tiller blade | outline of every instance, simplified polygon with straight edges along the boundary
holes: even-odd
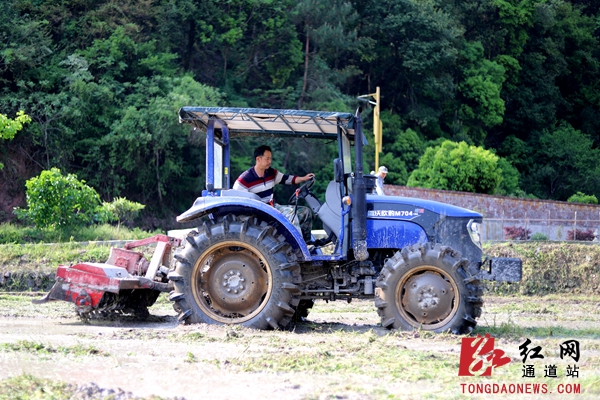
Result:
[[[112,248],[108,261],[104,263],[81,263],[69,266],[59,265],[56,275],[56,282],[48,294],[41,299],[31,301],[36,304],[40,304],[55,300],[67,301],[75,304],[76,310],[80,316],[87,317],[95,314],[102,315],[109,312],[124,312],[133,313],[143,316],[148,316],[147,307],[152,306],[161,292],[171,291],[166,275],[169,267],[172,246],[179,246],[181,240],[163,235],[157,235],[150,238],[132,242],[126,244],[124,249]],[[132,251],[131,249],[153,243],[157,244],[150,263],[141,252]]]

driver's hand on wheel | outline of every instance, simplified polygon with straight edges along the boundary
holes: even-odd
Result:
[[[305,182],[309,180],[314,178],[315,176],[315,174],[313,173],[309,173],[303,177],[301,177],[297,178],[296,183],[300,183]]]

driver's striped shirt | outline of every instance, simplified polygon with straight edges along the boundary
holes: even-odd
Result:
[[[284,174],[273,168],[267,169],[262,177],[258,176],[253,166],[240,175],[233,185],[233,190],[239,190],[246,191],[257,194],[263,202],[268,203],[273,199],[273,187],[277,184],[284,184],[291,185],[296,183],[297,176],[288,174]]]

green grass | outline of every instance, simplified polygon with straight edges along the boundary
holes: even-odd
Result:
[[[71,355],[76,357],[93,355],[94,356],[110,356],[93,346],[84,346],[80,344],[72,346],[60,346],[56,347],[37,342],[25,340],[22,340],[15,343],[0,343],[0,350],[11,352],[23,352],[38,355],[49,355],[54,354]]]
[[[132,240],[145,238],[154,234],[137,228],[131,229],[121,226],[120,228],[107,224],[97,225],[59,230],[53,229],[41,229],[29,226],[23,226],[10,223],[2,223],[0,226],[0,244],[50,243],[78,242],[116,240]]]
[[[513,322],[503,323],[496,326],[478,326],[473,332],[473,334],[483,334],[488,333],[493,336],[509,339],[514,339],[528,337],[551,337],[572,338],[576,339],[585,338],[600,339],[600,328],[590,328],[576,329],[562,326],[542,327],[523,327]]]
[[[89,397],[78,391],[76,386],[63,382],[39,378],[29,374],[24,374],[0,381],[0,400],[55,400],[93,398],[96,399],[104,399],[108,400],[116,398],[120,398],[117,393],[110,394],[106,396],[99,393],[92,393],[93,397]],[[151,400],[160,400],[164,398],[156,396],[151,396],[144,399]],[[91,387],[91,389],[101,389],[96,387]],[[143,398],[134,397],[141,400]],[[90,392],[88,390],[83,392]]]
[[[54,400],[61,400],[70,398],[74,393],[73,387],[63,382],[58,382],[47,379],[41,379],[27,374],[0,381],[0,400],[31,400],[35,399]]]
[[[20,245],[16,244],[0,245],[0,264],[4,266],[3,269],[10,271],[35,271],[43,273],[54,272],[59,264],[67,264],[71,262],[87,261],[92,262],[102,262],[107,260],[110,250],[111,245],[99,245],[95,244],[83,245],[72,242],[70,243],[40,244],[30,244]]]

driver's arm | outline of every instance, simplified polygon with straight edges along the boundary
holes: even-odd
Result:
[[[278,171],[275,179],[275,183],[277,184],[281,183],[282,184],[290,185],[297,184],[305,182],[309,180],[315,176],[314,173],[310,173],[302,177],[294,175],[284,174]]]
[[[275,184],[279,184],[292,185],[298,183],[297,179],[301,178],[300,177],[290,174],[284,174],[274,169],[275,173]]]

